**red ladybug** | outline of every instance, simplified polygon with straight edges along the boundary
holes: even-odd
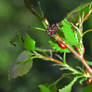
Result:
[[[59,41],[58,44],[59,47],[63,49],[66,49],[67,47],[63,42]]]

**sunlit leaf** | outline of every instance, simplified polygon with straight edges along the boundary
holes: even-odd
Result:
[[[51,45],[52,49],[57,51],[60,52],[65,52],[69,53],[71,51],[67,48],[65,49],[61,49],[56,42],[50,40],[49,43]]]
[[[30,51],[34,51],[35,47],[35,42],[27,33],[24,39],[24,45],[26,49]]]
[[[28,73],[29,71],[32,67],[33,62],[32,59],[32,53],[28,51],[23,51],[18,57],[15,62],[14,61],[9,70],[9,77],[12,78],[16,78],[20,76],[22,76]]]
[[[49,89],[51,88],[46,87],[48,86],[43,85],[39,85],[40,91],[41,92],[53,92]]]
[[[39,85],[40,91],[41,92],[57,92],[57,88],[56,85],[47,85],[41,84]]]
[[[69,84],[63,88],[58,90],[60,91],[58,92],[71,92],[72,88],[72,87],[76,81],[77,81],[78,77],[75,77],[73,81]]]
[[[83,92],[92,92],[92,83],[88,85],[84,88]]]
[[[60,23],[63,25],[60,29],[62,31],[63,31],[65,38],[68,42],[70,42],[71,45],[75,45],[75,47],[78,43],[74,33],[72,29],[72,25],[65,19]]]

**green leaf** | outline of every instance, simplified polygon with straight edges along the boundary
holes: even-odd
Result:
[[[83,92],[92,92],[92,83],[88,85],[84,88]]]
[[[40,84],[39,87],[41,92],[57,92],[57,88],[56,85],[46,85]]]
[[[80,15],[82,18],[83,14],[83,12],[85,17],[91,8],[92,10],[92,2],[90,2],[82,5],[81,5],[69,13],[67,15],[66,19],[71,22],[76,23],[79,19]]]
[[[92,61],[90,61],[86,60],[87,64],[88,64],[92,66]]]
[[[12,78],[16,78],[20,76],[22,76],[28,73],[29,71],[32,67],[33,62],[32,59],[32,53],[28,51],[23,51],[18,57],[15,62],[14,61],[9,70],[9,77]]]
[[[73,25],[73,28],[76,40],[77,40],[78,44],[76,47],[78,51],[80,54],[81,55],[85,54],[84,53],[84,46],[82,42],[82,36],[81,32],[78,27],[77,27]]]
[[[77,81],[78,77],[75,77],[73,81],[69,84],[63,88],[58,90],[60,91],[58,92],[71,92],[72,87],[76,81]]]
[[[57,92],[57,88],[56,85],[53,85],[49,87],[51,91],[52,92]]]
[[[59,52],[65,52],[70,53],[70,50],[68,48],[64,49],[61,49],[56,42],[49,40],[49,44],[53,47],[51,48]]]
[[[37,27],[36,27],[33,29],[39,30],[45,32],[45,29]]]
[[[72,25],[65,19],[62,21],[62,25],[64,25],[59,29],[64,32],[65,40],[66,40],[72,45],[76,46],[78,43],[74,33],[72,29]]]
[[[48,86],[43,85],[39,85],[40,91],[41,92],[53,92],[49,89],[51,88],[46,87]]]
[[[30,51],[34,51],[35,47],[35,42],[27,33],[24,39],[24,45],[26,49]]]

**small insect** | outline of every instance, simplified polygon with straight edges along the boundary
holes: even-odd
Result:
[[[68,47],[62,42],[58,41],[58,46],[62,49],[66,49]]]

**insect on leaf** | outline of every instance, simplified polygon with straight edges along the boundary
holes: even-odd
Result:
[[[24,45],[26,49],[30,51],[34,51],[35,47],[35,42],[27,33],[24,39]]]
[[[9,70],[9,74],[10,80],[12,78],[16,78],[20,76],[22,76],[28,73],[29,71],[32,67],[33,62],[32,59],[32,53],[28,51],[23,51],[18,57],[15,62],[14,61]]]
[[[68,48],[64,49],[61,49],[56,42],[49,40],[49,44],[53,47],[51,48],[59,52],[65,52],[70,53],[70,50]]]

